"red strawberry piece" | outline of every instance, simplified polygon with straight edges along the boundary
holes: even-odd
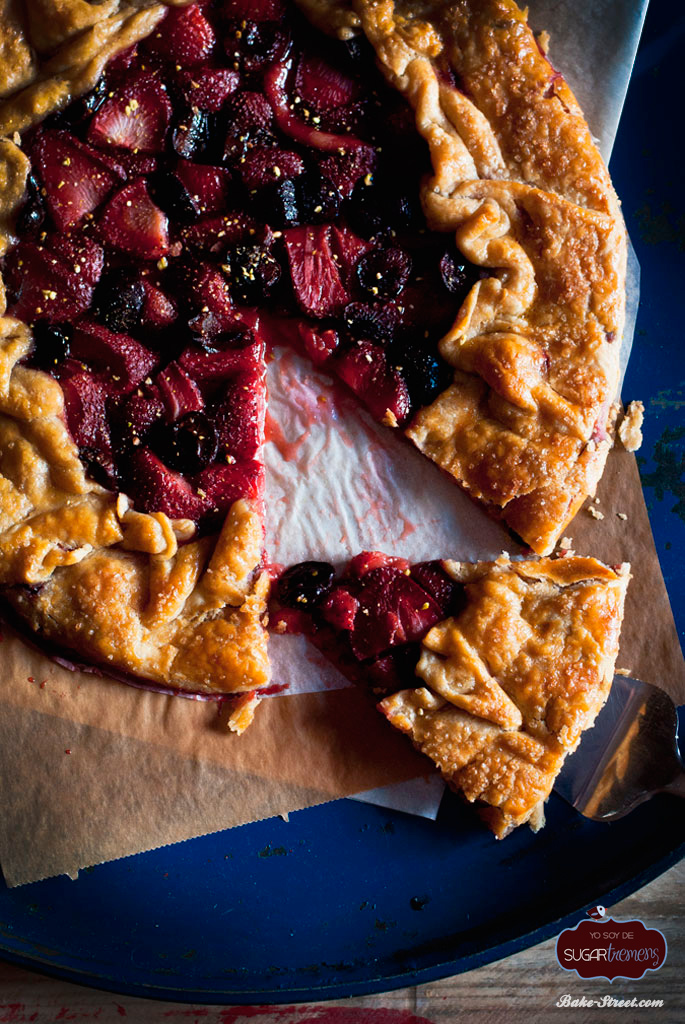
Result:
[[[231,179],[230,172],[223,168],[197,164],[190,161],[180,160],[176,169],[176,173],[189,194],[199,214],[213,214],[226,209]]]
[[[395,692],[399,690],[417,685],[416,676],[416,668],[420,653],[420,649],[417,644],[405,644],[391,650],[386,654],[365,665],[365,675],[367,681],[375,691]]]
[[[86,310],[92,301],[94,287],[99,279],[104,263],[104,255],[101,247],[84,235],[74,238],[64,235],[47,236],[43,244],[20,242],[8,255],[5,268],[6,281],[12,300],[9,305],[9,314],[31,324],[38,318],[51,323],[71,320]]]
[[[317,365],[323,364],[337,350],[339,343],[339,335],[334,329],[320,329],[308,323],[302,323],[298,325],[299,336],[305,351],[309,358]]]
[[[256,22],[267,21],[281,21],[284,16],[286,7],[284,0],[225,0],[221,8],[223,17],[238,19],[246,18]]]
[[[117,164],[125,173],[127,179],[131,179],[151,175],[157,170],[158,164],[158,156],[146,153],[135,153],[129,150],[120,150],[117,154]]]
[[[116,94],[108,99],[95,115],[90,125],[88,134],[90,142],[102,146],[114,146],[145,153],[160,152],[164,147],[166,135],[172,112],[172,107],[164,87],[160,80],[149,72],[137,72],[119,86]]]
[[[287,89],[288,80],[292,70],[292,58],[274,63],[265,74],[264,85],[266,95],[273,109],[278,126],[283,133],[301,144],[311,148],[329,152],[342,150],[347,151],[366,145],[361,140],[350,134],[337,134],[323,131],[302,120],[295,111],[297,106],[291,102]]]
[[[364,145],[343,153],[337,153],[326,157],[320,161],[319,166],[320,173],[346,198],[351,195],[357,182],[363,177],[373,173],[377,162],[377,152],[370,146]]]
[[[125,334],[113,332],[103,325],[95,322],[83,321],[74,327],[71,340],[71,355],[113,376],[114,390],[125,390],[138,384],[157,366],[158,356],[136,340]]]
[[[264,472],[261,464],[253,460],[242,460],[230,465],[226,464],[218,464],[210,466],[195,477],[195,482],[198,492],[203,499],[206,512],[227,512],[234,502],[242,498],[258,502],[262,497],[264,484]]]
[[[359,606],[358,599],[344,586],[340,585],[335,587],[329,595],[325,598],[320,607],[321,614],[326,621],[338,629],[351,630],[354,626],[355,619]]]
[[[291,228],[286,230],[284,236],[294,291],[299,304],[304,312],[316,317],[340,314],[351,297],[342,283],[330,246],[330,227],[325,226]]]
[[[136,43],[117,54],[107,63],[107,74],[108,78],[114,75],[118,75],[129,68],[137,55],[138,44]]]
[[[105,243],[143,259],[157,259],[169,251],[168,220],[162,210],[154,204],[148,192],[145,181],[141,178],[125,186],[110,199],[99,218],[98,229],[100,236]]]
[[[411,403],[408,389],[404,380],[396,369],[388,367],[384,349],[368,341],[362,341],[342,353],[336,360],[336,372],[341,378],[365,403],[375,418],[393,427],[400,425],[407,419],[411,410]]]
[[[222,216],[213,216],[205,218],[181,230],[181,237],[184,244],[203,252],[222,253],[228,248],[252,236],[256,228],[256,222],[245,213],[236,211]]]
[[[237,460],[252,459],[257,455],[263,439],[263,424],[265,407],[263,388],[255,381],[254,374],[242,374],[232,381],[221,404],[214,409],[213,420],[217,431],[220,447],[227,456]]]
[[[392,646],[421,640],[428,630],[443,617],[437,603],[413,580],[398,569],[387,566],[372,570],[365,575],[363,585],[358,594],[359,608],[356,614],[350,638],[353,654],[360,660],[378,655]]]
[[[141,440],[153,425],[165,415],[165,405],[158,388],[154,385],[147,385],[137,389],[128,396],[121,411],[120,416],[125,432],[131,440],[137,443],[136,439]]]
[[[336,108],[350,106],[360,95],[360,86],[356,81],[316,56],[303,56],[298,65],[295,78],[295,90],[305,105],[312,107],[316,111],[321,112]]]
[[[311,631],[311,618],[306,614],[299,610],[288,608],[282,608],[277,611],[269,611],[269,631],[280,635],[284,634],[305,635]]]
[[[102,162],[97,151],[81,142],[65,131],[48,130],[40,134],[35,147],[34,158],[46,191],[46,201],[56,225],[61,231],[65,231],[81,222],[85,216],[97,208],[121,179]]]
[[[458,600],[464,593],[463,585],[454,580],[446,571],[439,560],[415,564],[411,570],[411,577],[435,600],[444,616],[455,613]]]
[[[146,50],[183,67],[189,67],[203,62],[209,55],[214,47],[216,39],[213,28],[197,5],[171,9],[157,28],[145,41]]]
[[[331,230],[330,238],[332,251],[340,272],[341,278],[348,289],[352,288],[352,283],[355,279],[357,265],[360,259],[371,247],[370,243],[359,237],[347,228],[340,228],[333,226]]]
[[[254,349],[256,345],[240,349],[231,349],[215,352],[207,352],[198,348],[188,348],[181,355],[179,361],[184,370],[201,386],[219,385],[230,379],[249,372],[253,373],[259,368]]]
[[[226,107],[227,122],[229,134],[236,138],[252,132],[263,131],[270,133],[273,127],[274,115],[272,108],[265,96],[261,92],[249,91],[241,91],[235,93],[230,99]]]
[[[130,459],[130,490],[135,505],[140,511],[151,512],[155,511],[163,512],[172,519],[188,518],[197,521],[201,516],[204,509],[204,501],[195,491],[189,482],[180,475],[172,471],[148,448],[138,447],[133,450]]]
[[[172,362],[156,376],[156,383],[164,403],[168,420],[174,421],[190,411],[201,411],[204,407],[204,402],[200,390],[195,382],[177,362]]]
[[[143,284],[145,291],[142,313],[142,320],[144,325],[157,329],[162,329],[171,325],[176,319],[178,315],[178,309],[173,300],[158,287],[143,277]]]
[[[258,146],[249,150],[240,161],[239,170],[244,186],[250,190],[261,188],[278,181],[293,179],[304,172],[304,162],[300,156],[294,152],[274,147]]]
[[[238,72],[227,69],[198,68],[197,70],[182,72],[181,81],[186,100],[191,106],[206,112],[218,112],[232,93],[237,89],[240,79]]]
[[[408,560],[400,557],[389,556],[379,551],[365,551],[355,556],[350,560],[347,570],[354,577],[361,578],[371,571],[383,567],[389,567],[397,569],[405,574],[411,568]]]
[[[87,448],[111,455],[112,447],[106,406],[108,391],[103,382],[82,368],[75,361],[71,360],[63,365],[60,382],[65,397],[65,412],[67,425],[72,436],[79,448]]]

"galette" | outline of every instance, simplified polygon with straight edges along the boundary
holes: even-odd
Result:
[[[263,531],[265,370],[270,345],[291,344],[353,391],[376,419],[405,436],[540,556],[551,552],[568,522],[597,484],[609,449],[624,306],[625,230],[609,176],[572,93],[512,0],[350,0],[216,0],[167,6],[136,1],[27,0],[0,15],[0,235],[4,292],[0,325],[0,585],[4,604],[42,645],[127,680],[198,695],[238,695],[232,725],[244,729],[269,678],[265,622],[269,584]],[[410,709],[428,699],[421,722],[439,727],[444,698],[421,688],[386,705],[394,724],[414,722]],[[509,638],[492,639],[505,659]]]

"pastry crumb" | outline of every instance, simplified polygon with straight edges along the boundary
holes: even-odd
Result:
[[[604,520],[604,514],[600,510],[593,506],[589,506],[586,511],[596,520]]]
[[[626,668],[621,668],[617,667],[615,670],[615,675],[626,677],[631,677],[632,674],[630,669]]]
[[[631,402],[625,411],[624,415],[618,428],[618,435],[623,446],[626,450],[632,452],[636,451],[641,447],[643,439],[642,428],[644,417],[644,405],[642,401],[635,400]]]
[[[625,521],[629,518],[628,517],[626,513],[622,512],[617,512],[616,515],[620,520]]]

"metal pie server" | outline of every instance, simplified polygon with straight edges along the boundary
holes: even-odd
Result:
[[[627,677],[615,676],[609,697],[594,726],[584,734],[579,747],[566,761],[554,789],[584,816],[599,821],[611,821],[622,817],[657,793],[665,791],[685,798],[685,766],[678,750],[678,713],[672,700],[662,689]]]

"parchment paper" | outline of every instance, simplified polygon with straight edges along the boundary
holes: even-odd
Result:
[[[228,734],[215,705],[157,695],[58,667],[8,632],[1,646],[0,713],[0,860],[9,886],[61,873],[75,875],[79,868],[265,817],[425,775],[425,762],[386,724],[357,689],[344,686],[320,654],[295,637],[273,644],[274,679],[308,691],[323,678],[326,690],[265,699],[251,728],[241,738]],[[503,548],[514,553],[513,541],[434,468],[398,438],[376,427],[353,399],[326,388],[327,405],[317,400],[318,375],[307,366],[298,378],[295,355],[287,353],[271,397],[271,441],[268,446],[270,557],[280,562],[298,558],[297,533],[312,554],[341,557],[371,546],[417,557],[493,557]],[[613,451],[600,490],[601,523],[582,511],[568,531],[578,551],[593,553],[611,562],[631,561],[634,567],[621,650],[620,665],[685,701],[685,673],[642,497],[634,457]],[[577,39],[581,24],[576,0],[531,5],[534,24],[552,32],[552,54],[582,100],[580,84],[597,82],[609,95],[600,112],[589,117],[594,130],[605,142],[613,136],[644,11],[644,2],[608,2],[596,24],[583,24],[604,57],[597,64],[587,38],[577,48],[578,64],[559,56],[561,40]],[[337,455],[317,447],[316,428],[334,416]],[[602,77],[616,56],[615,79]],[[289,473],[296,466],[297,487]],[[645,629],[644,608],[651,612]]]

